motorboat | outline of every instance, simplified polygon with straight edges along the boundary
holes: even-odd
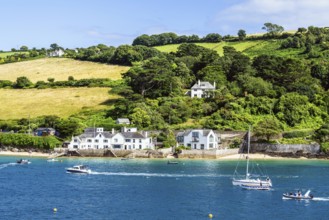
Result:
[[[310,195],[310,190],[308,190],[304,195],[299,191],[296,193],[284,193],[282,199],[288,199],[303,200],[309,200],[313,199],[313,195],[311,193]]]
[[[24,159],[17,160],[17,163],[20,164],[28,164],[32,163],[28,160]]]
[[[83,165],[76,165],[70,168],[66,168],[66,171],[70,173],[81,173],[90,174],[91,172],[91,170],[87,167],[89,166]]]
[[[178,164],[178,162],[174,161],[167,161],[167,164]]]

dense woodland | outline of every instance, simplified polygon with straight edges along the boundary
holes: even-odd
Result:
[[[172,139],[172,130],[195,128],[206,128],[220,130],[247,130],[249,125],[253,126],[255,135],[264,141],[271,141],[278,138],[281,143],[305,143],[320,142],[323,150],[327,151],[329,147],[329,64],[327,60],[329,48],[326,43],[329,39],[329,29],[315,27],[301,28],[295,33],[284,33],[281,26],[265,22],[264,27],[268,34],[257,36],[247,36],[244,30],[239,30],[238,36],[222,36],[218,34],[210,34],[203,38],[196,36],[178,36],[172,32],[153,36],[144,35],[137,37],[131,45],[122,45],[116,48],[111,46],[101,45],[73,50],[65,49],[65,56],[74,59],[131,66],[130,70],[123,74],[123,80],[108,83],[106,79],[87,79],[79,83],[71,78],[66,82],[40,82],[33,84],[27,79],[19,78],[16,82],[0,81],[0,87],[23,88],[39,88],[69,86],[111,86],[111,92],[123,96],[110,105],[106,112],[82,112],[67,119],[62,119],[55,116],[47,116],[31,120],[34,127],[54,127],[64,139],[80,133],[82,129],[95,123],[107,129],[118,128],[114,122],[116,118],[128,117],[138,129],[162,130],[158,140],[170,144]],[[209,42],[232,41],[238,42],[260,40],[279,42],[278,50],[283,52],[297,49],[301,52],[296,56],[280,56],[267,53],[261,53],[250,56],[231,47],[225,46],[223,55],[219,55],[216,51],[194,44],[198,42]],[[207,98],[199,99],[190,97],[185,94],[198,80],[216,83],[217,90]],[[0,121],[0,129],[25,132],[29,122],[25,119],[14,121]],[[180,44],[175,52],[164,53],[151,46]],[[56,49],[59,45],[53,44],[51,49]]]

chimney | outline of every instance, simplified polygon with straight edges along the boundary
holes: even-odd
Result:
[[[116,133],[115,132],[113,127],[111,133],[112,134]]]
[[[200,87],[201,82],[200,84],[200,80],[198,80],[198,84]]]
[[[146,130],[144,133],[145,138],[149,137],[148,136],[148,132]]]
[[[213,83],[215,90],[216,88],[216,82],[214,80],[214,85]]]

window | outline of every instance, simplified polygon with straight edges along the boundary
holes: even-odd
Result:
[[[212,142],[214,142],[214,138],[213,135],[210,135],[209,137],[209,141]]]
[[[139,139],[139,143],[142,143],[142,141],[143,140]]]
[[[210,143],[209,146],[209,148],[214,148],[214,147],[213,143]]]
[[[108,145],[104,145],[104,148],[108,148]]]
[[[87,139],[87,143],[88,141],[89,143],[93,141],[91,139]]]
[[[142,145],[139,145],[139,149],[142,149]]]
[[[131,139],[125,139],[125,142],[131,142]]]
[[[135,143],[135,139],[133,139],[133,143]]]
[[[118,139],[114,139],[114,142],[117,143],[118,141]]]
[[[201,144],[201,149],[204,149],[204,144]]]
[[[74,142],[78,142],[78,140],[76,139],[74,139]]]
[[[100,141],[97,139],[95,139],[95,143],[98,143]]]
[[[192,132],[192,137],[199,137],[199,132]]]
[[[104,143],[108,143],[108,139],[104,139],[103,141]]]
[[[78,145],[73,145],[73,148],[78,148]]]

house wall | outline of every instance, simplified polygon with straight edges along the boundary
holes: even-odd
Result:
[[[203,136],[203,130],[193,130],[186,136],[184,136],[184,142],[179,144],[182,144],[187,147],[191,147],[191,149],[196,149],[200,150],[202,149],[209,150],[210,138],[210,137],[212,134],[214,138],[212,144],[213,144],[213,148],[210,149],[217,149],[218,147],[218,139],[217,135],[213,132],[211,132],[207,135],[209,136]],[[198,132],[199,134],[199,136],[197,140],[193,137],[193,132]],[[196,141],[193,141],[194,140]]]

